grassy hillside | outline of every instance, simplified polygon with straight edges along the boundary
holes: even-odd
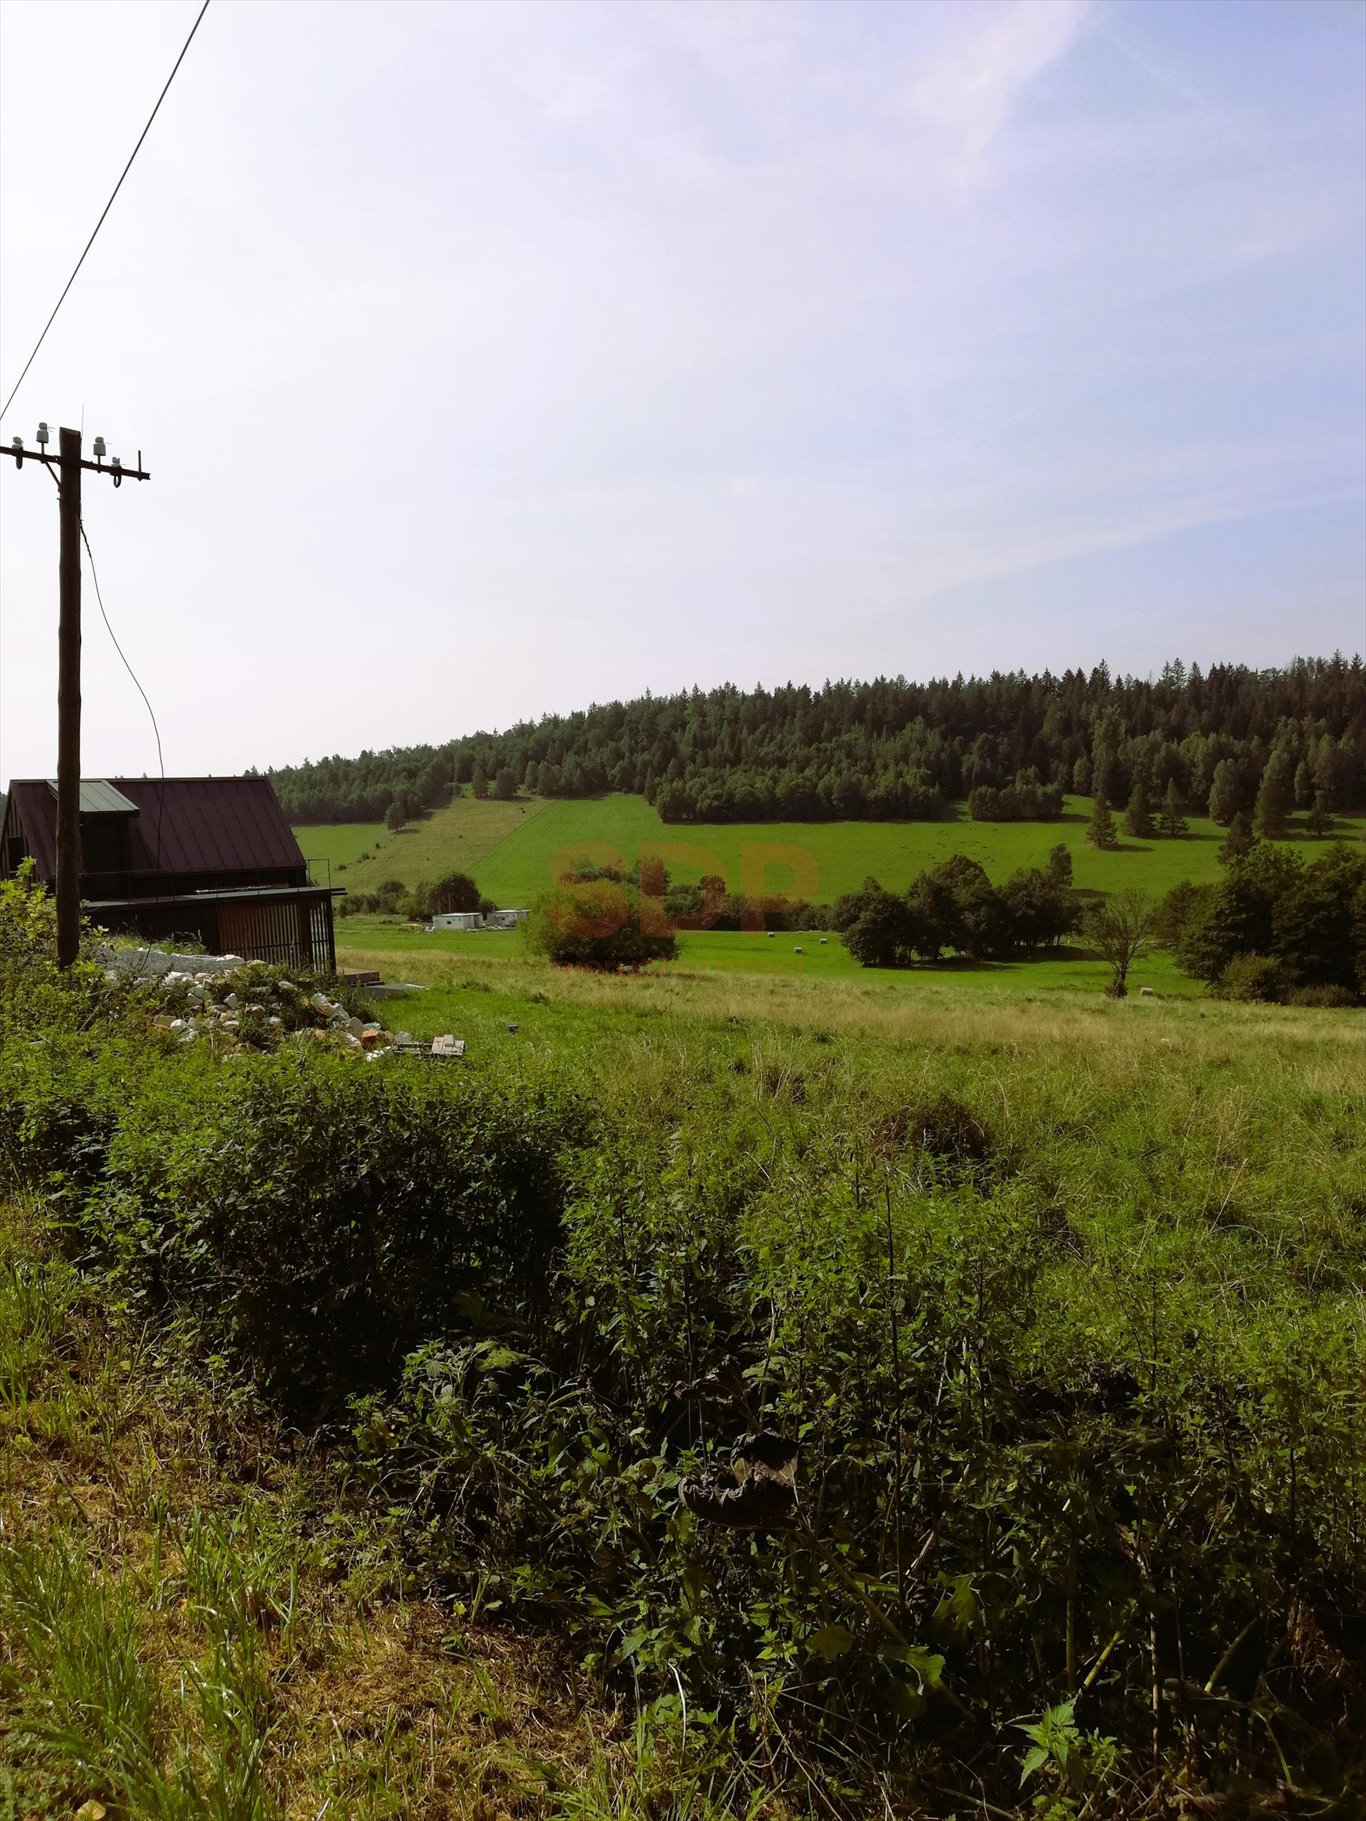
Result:
[[[960,851],[979,861],[998,883],[1022,866],[1041,864],[1051,845],[1064,840],[1072,850],[1077,888],[1107,892],[1134,884],[1158,896],[1182,879],[1211,880],[1218,876],[1217,849],[1224,831],[1206,818],[1190,818],[1186,837],[1137,842],[1123,837],[1116,851],[1101,853],[1085,840],[1091,800],[1068,797],[1063,818],[1057,823],[976,823],[965,818],[943,823],[783,823],[667,826],[643,797],[616,794],[583,801],[476,802],[466,795],[400,835],[383,834],[367,862],[349,865],[335,880],[353,890],[373,890],[386,878],[410,885],[455,869],[471,872],[485,893],[503,904],[528,904],[576,858],[634,865],[644,853],[659,853],[679,880],[720,872],[732,890],[791,890],[819,902],[857,888],[871,872],[889,889],[903,889],[920,870]],[[302,826],[295,831],[308,854],[330,853],[330,837],[351,831]],[[1301,816],[1292,825],[1293,844],[1310,858],[1324,844],[1304,834]],[[1361,839],[1366,823],[1359,819],[1339,822],[1340,834]]]
[[[300,825],[294,831],[305,855],[331,858],[334,883],[353,891],[374,891],[386,880],[397,879],[408,886],[455,871],[469,872],[483,885],[490,855],[516,836],[549,805],[538,799],[522,799],[515,802],[477,801],[463,794],[429,817],[395,833],[378,824]]]
[[[386,836],[387,831],[383,823],[346,823],[305,828],[301,827],[295,830],[306,858],[312,861],[321,859],[330,861],[334,874],[340,867],[353,866],[362,853],[372,849]]]

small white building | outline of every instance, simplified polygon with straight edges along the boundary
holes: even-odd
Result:
[[[527,908],[510,908],[506,909],[498,909],[489,914],[484,926],[490,929],[501,930],[511,929],[526,921],[530,913]]]
[[[455,912],[435,914],[429,926],[430,931],[450,930],[471,931],[482,929],[485,925],[484,916],[479,912]]]

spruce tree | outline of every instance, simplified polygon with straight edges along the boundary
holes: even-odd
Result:
[[[1328,802],[1327,792],[1321,788],[1315,791],[1312,805],[1307,818],[1307,828],[1309,833],[1315,836],[1324,836],[1331,832],[1333,827],[1333,818]]]
[[[1264,769],[1254,811],[1253,826],[1258,836],[1265,838],[1278,838],[1284,835],[1293,799],[1293,770],[1287,755],[1274,751]]]
[[[1136,777],[1125,812],[1124,821],[1125,830],[1131,836],[1139,839],[1152,837],[1154,830],[1143,780]]]
[[[1173,838],[1186,834],[1187,825],[1183,812],[1182,800],[1174,778],[1169,780],[1160,816],[1161,831],[1165,836]]]
[[[1113,849],[1117,844],[1114,817],[1103,795],[1098,793],[1093,800],[1093,810],[1087,832],[1087,840],[1100,849]]]
[[[1232,760],[1224,759],[1215,768],[1209,796],[1208,813],[1212,820],[1228,827],[1240,811],[1243,803],[1243,793],[1238,768]]]
[[[1240,811],[1231,820],[1226,838],[1218,850],[1217,857],[1221,863],[1228,864],[1247,855],[1258,843],[1247,816]]]

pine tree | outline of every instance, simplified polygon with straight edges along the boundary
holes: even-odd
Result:
[[[1258,843],[1247,816],[1240,811],[1231,820],[1226,838],[1217,851],[1217,857],[1221,863],[1227,864],[1248,854]]]
[[[471,795],[478,800],[486,798],[488,790],[487,776],[481,764],[476,763],[472,771],[471,784]]]
[[[1208,810],[1211,820],[1228,827],[1242,808],[1243,794],[1238,768],[1234,762],[1226,759],[1219,762],[1215,769],[1209,795]]]
[[[1274,751],[1264,769],[1254,811],[1253,826],[1256,833],[1263,838],[1278,838],[1284,835],[1293,800],[1293,769],[1287,755]]]
[[[1162,834],[1173,839],[1187,833],[1187,825],[1183,812],[1182,800],[1174,778],[1169,780],[1160,816],[1160,825]]]
[[[1073,861],[1071,851],[1067,844],[1060,842],[1050,850],[1047,863],[1047,877],[1052,884],[1070,889],[1073,879]]]
[[[1105,850],[1112,849],[1117,845],[1114,817],[1103,795],[1097,794],[1093,800],[1093,810],[1087,832],[1087,839],[1098,848]]]
[[[1333,827],[1333,817],[1329,807],[1327,792],[1319,788],[1314,795],[1313,802],[1307,818],[1307,828],[1309,833],[1315,836],[1324,836],[1331,832]]]
[[[1136,776],[1125,813],[1124,820],[1125,831],[1131,836],[1137,838],[1148,838],[1153,835],[1154,829],[1143,780]]]

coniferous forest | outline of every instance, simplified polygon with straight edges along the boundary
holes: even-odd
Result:
[[[1064,792],[1099,796],[1121,809],[1139,795],[1157,812],[1172,788],[1181,806],[1225,824],[1253,812],[1263,792],[1280,808],[1337,812],[1366,801],[1366,671],[1359,656],[1296,660],[1283,669],[1167,664],[1156,679],[1113,678],[1107,667],[1031,676],[1016,673],[912,683],[900,678],[741,690],[734,686],[612,703],[447,742],[303,762],[271,773],[287,815],[299,824],[408,819],[446,802],[454,784],[506,798],[519,792],[578,799],[618,790],[645,795],[665,821],[936,820],[961,803],[977,820],[1046,819],[1059,813]]]

